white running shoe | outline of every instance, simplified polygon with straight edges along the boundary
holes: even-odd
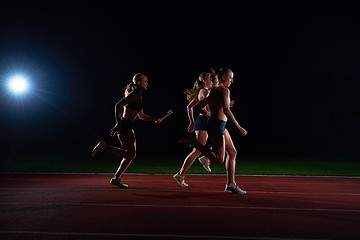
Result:
[[[177,172],[174,176],[173,174],[173,177],[178,184],[182,187],[186,187],[189,185],[185,183],[185,177],[180,176]]]
[[[229,185],[227,184],[225,188],[225,191],[230,192],[236,194],[246,194],[246,191],[243,190],[238,187],[237,184],[233,183],[234,184],[229,184]]]
[[[210,165],[210,160],[205,156],[203,156],[199,158],[198,159],[205,169],[209,172],[211,172]]]

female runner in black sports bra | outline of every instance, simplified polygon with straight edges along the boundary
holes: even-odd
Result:
[[[194,117],[193,108],[198,102],[202,100],[209,95],[212,87],[218,85],[218,83],[213,75],[212,71],[207,72],[202,72],[194,83],[193,88],[185,91],[186,96],[189,103],[187,106],[187,110],[188,116],[190,123],[187,131],[191,133],[195,131],[196,138],[199,143],[205,145],[208,137],[207,132],[207,125],[210,115],[210,110],[208,106],[204,106],[204,110],[208,114],[199,114],[195,121]],[[179,172],[172,176],[178,184],[182,187],[187,187],[188,185],[185,181],[185,175],[187,171],[201,153],[198,149],[193,148],[192,152],[187,155],[181,168]],[[207,171],[211,172],[209,164],[209,160],[203,157],[198,159]]]
[[[142,120],[147,121],[153,121],[158,124],[161,123],[161,119],[149,116],[143,112],[142,95],[143,91],[148,89],[148,80],[147,76],[141,73],[137,73],[133,78],[131,83],[126,86],[125,91],[125,97],[118,102],[115,106],[115,114],[116,124],[110,131],[110,135],[114,137],[116,134],[118,137],[122,148],[118,148],[107,144],[105,141],[101,140],[94,148],[92,152],[93,158],[99,150],[104,150],[122,158],[120,165],[114,176],[110,181],[110,184],[125,188],[128,188],[127,184],[122,183],[121,178],[122,175],[136,156],[136,140],[135,133],[133,128],[135,119],[138,117]]]

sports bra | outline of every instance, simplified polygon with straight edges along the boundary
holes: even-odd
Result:
[[[128,103],[127,108],[134,110],[139,111],[142,109],[143,109],[143,105],[142,100],[140,94],[139,97],[140,100],[136,102],[132,102]]]

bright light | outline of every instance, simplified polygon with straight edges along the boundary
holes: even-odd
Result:
[[[28,83],[27,79],[23,76],[19,75],[15,75],[17,76],[14,76],[9,79],[8,86],[11,91],[16,94],[20,94],[25,93],[28,89]]]

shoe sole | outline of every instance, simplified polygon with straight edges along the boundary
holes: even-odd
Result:
[[[230,190],[225,190],[225,192],[227,192],[235,194],[245,195],[246,193],[246,191],[242,192],[234,192]]]
[[[124,185],[118,184],[117,184],[110,182],[110,184],[116,186],[120,188],[129,188],[127,184],[122,184]]]

